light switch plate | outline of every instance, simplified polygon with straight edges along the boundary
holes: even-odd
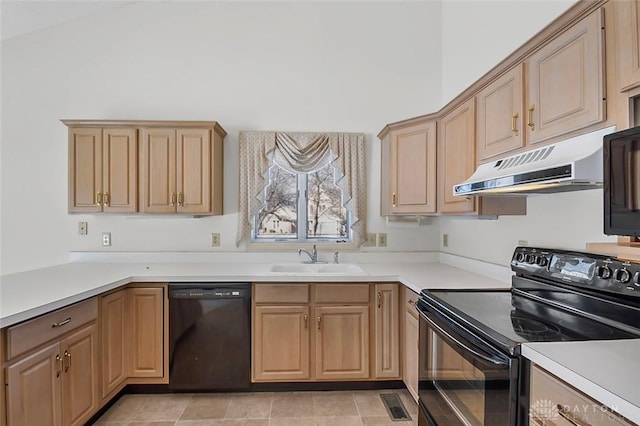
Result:
[[[365,247],[375,247],[376,245],[376,233],[367,233],[366,235],[366,239],[362,246]]]
[[[386,247],[387,245],[387,233],[378,233],[377,244],[380,247]]]
[[[78,234],[81,235],[87,235],[88,231],[88,223],[86,222],[78,222]]]

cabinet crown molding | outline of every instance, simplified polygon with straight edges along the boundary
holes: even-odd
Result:
[[[224,137],[228,134],[219,124],[217,121],[202,121],[180,120],[111,120],[89,119],[61,119],[60,121],[68,127],[99,127],[103,128],[110,127],[125,127],[148,128],[181,127],[179,128],[212,128]]]

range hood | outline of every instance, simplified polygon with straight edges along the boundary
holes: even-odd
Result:
[[[533,193],[551,193],[598,188],[602,187],[603,168],[602,149],[604,136],[616,131],[616,127],[612,126],[557,143],[537,148],[482,164],[476,170],[472,176],[465,181],[453,187],[453,195],[458,196],[487,194],[488,195],[515,195]]]

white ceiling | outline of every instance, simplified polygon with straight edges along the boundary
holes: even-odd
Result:
[[[111,0],[83,0],[69,1],[47,0],[0,0],[0,39],[3,40],[25,34],[86,16],[132,3],[131,1]]]

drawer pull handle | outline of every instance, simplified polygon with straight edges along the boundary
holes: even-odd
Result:
[[[304,316],[304,328],[307,329],[308,329],[308,316],[306,313]]]
[[[71,353],[66,350],[65,349],[64,356],[67,361],[67,365],[64,368],[64,373],[68,372],[71,367]]]
[[[570,423],[571,425],[576,426],[591,426],[590,424],[582,420],[576,418],[569,410],[565,409],[565,407],[559,404],[558,403],[556,407],[558,411],[558,414]]]
[[[396,194],[394,191],[392,194],[392,207],[396,207]]]
[[[172,207],[175,206],[176,202],[176,193],[174,192],[173,191],[170,195],[170,204]]]
[[[101,192],[96,192],[95,200],[95,204],[99,206],[103,205],[102,204],[103,199],[102,194]]]
[[[519,116],[518,112],[515,112],[513,116],[512,117],[511,129],[515,136],[519,136],[519,132],[517,126],[517,120]]]
[[[109,207],[109,193],[107,192],[103,194],[103,206],[105,207]]]
[[[59,377],[63,370],[63,361],[59,354],[57,354],[56,357],[56,361],[58,365],[58,368],[56,372],[56,377]]]
[[[69,317],[64,320],[56,323],[54,323],[50,326],[53,328],[57,328],[63,326],[71,321],[71,318]]]
[[[317,329],[320,330],[321,326],[321,316],[317,316]]]
[[[179,192],[178,195],[178,205],[179,207],[184,205],[184,196],[182,192]]]
[[[410,299],[410,300],[407,301],[409,305],[413,305],[411,306],[415,305],[415,301]]]
[[[531,104],[528,110],[527,127],[528,125],[531,129],[531,131],[535,131],[535,125],[533,122],[533,111],[535,111],[535,107],[536,108],[534,104]]]
[[[382,298],[382,293],[380,292],[378,292],[377,295],[377,303],[378,301],[377,306],[380,310],[382,302],[381,300]]]

